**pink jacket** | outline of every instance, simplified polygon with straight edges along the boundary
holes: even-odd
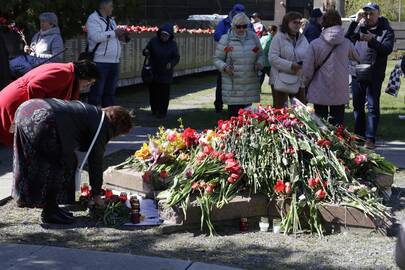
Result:
[[[359,55],[350,41],[344,37],[344,29],[340,26],[333,26],[323,30],[321,36],[311,42],[305,59],[303,68],[304,76],[308,82],[312,79],[308,88],[308,93],[307,98],[310,103],[321,105],[341,105],[346,104],[349,100],[349,60],[359,60]],[[334,46],[336,46],[329,58],[315,74],[316,67],[320,66]]]

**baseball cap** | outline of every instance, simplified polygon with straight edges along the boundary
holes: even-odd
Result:
[[[364,11],[365,10],[377,10],[379,11],[380,9],[378,4],[371,2],[368,3],[363,6]]]
[[[312,10],[310,17],[314,18],[318,18],[323,16],[323,15],[322,11],[318,8],[316,8]]]

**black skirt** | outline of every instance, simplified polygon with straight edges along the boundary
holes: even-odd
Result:
[[[56,197],[59,204],[68,204],[74,202],[74,195],[75,185],[74,180],[75,170],[77,166],[77,158],[73,151],[70,156],[62,155],[62,149],[56,125],[55,115],[51,107],[46,101],[38,99],[33,99],[24,103],[18,108],[15,118],[14,154],[13,163],[14,180],[12,194],[18,205],[22,207],[43,207],[47,197],[51,196]]]

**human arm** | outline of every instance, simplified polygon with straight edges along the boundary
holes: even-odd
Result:
[[[273,39],[270,46],[269,57],[269,61],[272,67],[272,68],[276,68],[278,70],[285,72],[291,73],[292,71],[293,61],[288,60],[281,57],[281,42],[280,37],[276,35]]]
[[[106,26],[105,22],[101,23],[95,17],[91,15],[88,19],[86,24],[88,39],[93,41],[96,43],[104,42],[110,39],[117,37],[116,32],[117,32],[124,31],[119,29],[114,30],[106,31]]]
[[[395,36],[394,31],[390,28],[385,31],[387,31],[381,42],[378,41],[375,37],[370,39],[368,42],[368,46],[376,51],[378,55],[387,56],[393,51],[394,44],[395,40]]]

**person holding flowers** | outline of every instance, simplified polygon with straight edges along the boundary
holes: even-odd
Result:
[[[309,46],[308,42],[304,35],[299,33],[302,16],[299,12],[288,12],[283,18],[280,30],[273,39],[270,46],[269,60],[272,67],[270,84],[272,85],[273,105],[276,108],[281,108],[285,106],[289,98],[296,98],[305,104],[305,85],[302,73],[302,65]]]
[[[228,112],[229,116],[237,116],[239,109],[250,106],[254,102],[260,102],[260,77],[257,73],[263,69],[264,61],[264,55],[258,38],[253,31],[248,30],[248,26],[250,22],[249,18],[243,13],[237,13],[232,20],[232,28],[227,34],[223,35],[217,45],[214,57],[214,63],[217,68],[222,74],[222,95],[223,103],[228,105]]]

